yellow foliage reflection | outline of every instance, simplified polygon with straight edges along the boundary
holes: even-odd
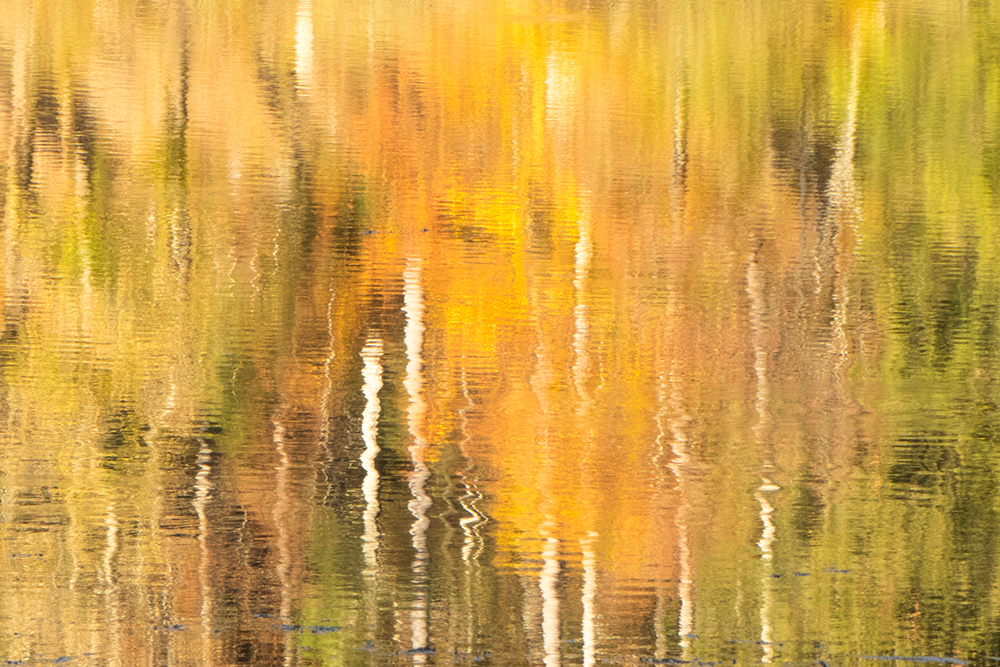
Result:
[[[986,655],[996,634],[996,317],[1000,304],[995,193],[1000,189],[997,8],[920,2],[457,2],[8,0],[0,27],[0,298],[0,537],[0,647],[11,661],[93,656],[103,664],[427,664],[495,654],[502,664],[598,664],[604,659],[781,661],[867,655]]]

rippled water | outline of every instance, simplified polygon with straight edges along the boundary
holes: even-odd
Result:
[[[0,660],[13,664],[156,665],[438,665],[759,664],[880,665],[889,660],[992,665],[1000,658],[1000,10],[993,0],[769,0],[467,3],[330,0],[0,0]]]

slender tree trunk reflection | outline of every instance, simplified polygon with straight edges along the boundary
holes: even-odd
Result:
[[[378,394],[382,387],[382,362],[383,346],[380,338],[369,338],[361,352],[364,365],[362,370],[365,405],[362,417],[362,433],[365,449],[361,456],[361,463],[365,474],[362,489],[365,505],[363,520],[362,548],[364,564],[363,568],[365,609],[368,627],[368,640],[374,643],[377,639],[378,585],[380,570],[378,559],[380,536],[378,524],[380,509],[379,497],[380,477],[376,467],[376,462],[380,449],[378,443],[378,424],[381,408]]]
[[[422,352],[424,328],[423,319],[424,311],[421,261],[411,257],[404,272],[404,310],[406,317],[404,336],[407,362],[404,384],[409,398],[407,419],[411,442],[408,450],[413,468],[409,483],[412,498],[408,506],[414,519],[410,531],[415,554],[412,566],[414,590],[414,599],[411,617],[412,648],[419,651],[413,655],[415,664],[424,664],[428,656],[418,650],[428,648],[428,605],[429,601],[428,582],[429,552],[427,546],[429,520],[427,513],[432,503],[425,489],[430,473],[426,463],[427,444],[423,434],[423,424],[426,407],[423,396],[424,381]]]
[[[772,545],[776,538],[776,528],[771,516],[774,510],[766,495],[779,489],[768,476],[773,468],[772,446],[768,439],[770,434],[770,426],[768,374],[768,353],[766,347],[766,334],[767,328],[764,278],[758,262],[758,255],[753,253],[747,265],[746,276],[746,288],[750,301],[750,321],[752,344],[754,352],[754,369],[756,380],[755,407],[757,422],[752,430],[762,458],[761,484],[754,493],[760,507],[759,516],[762,526],[761,536],[757,544],[761,554],[762,571],[761,575],[760,640],[763,651],[762,661],[769,664],[774,658],[774,647],[772,635]]]
[[[213,632],[212,611],[213,588],[210,582],[210,554],[208,542],[209,524],[206,510],[211,494],[212,483],[209,479],[210,471],[211,451],[207,439],[199,438],[199,448],[196,461],[198,469],[195,480],[195,496],[193,503],[198,519],[198,531],[197,538],[199,549],[199,557],[198,572],[201,600],[200,617],[202,653],[202,664],[211,664],[211,648]]]
[[[290,574],[291,560],[290,537],[289,533],[291,501],[289,487],[290,463],[285,440],[285,428],[279,415],[284,408],[279,406],[272,417],[273,441],[278,458],[278,464],[275,470],[275,494],[276,500],[272,515],[277,535],[278,557],[277,572],[280,598],[278,618],[282,624],[291,624],[291,610],[292,600]],[[284,633],[284,662],[286,666],[292,663],[295,650],[293,633]]]

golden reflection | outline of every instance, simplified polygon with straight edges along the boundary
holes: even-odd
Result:
[[[986,657],[996,650],[996,413],[1000,130],[996,14],[992,0],[953,11],[922,2],[562,3],[411,4],[320,0],[202,3],[11,0],[0,23],[0,307],[0,534],[1,660],[71,659],[113,664],[317,664],[472,661],[557,664],[658,660],[844,662],[865,655]]]

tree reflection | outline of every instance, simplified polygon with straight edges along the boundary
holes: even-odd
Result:
[[[470,8],[374,2],[135,3],[14,1],[0,30],[3,327],[0,333],[0,532],[4,539],[0,659],[83,658],[111,663],[292,664],[493,662],[594,665],[613,660],[810,661],[884,654],[964,657],[997,649],[995,472],[998,279],[996,237],[997,38],[990,2],[958,13],[916,2],[530,4]]]

